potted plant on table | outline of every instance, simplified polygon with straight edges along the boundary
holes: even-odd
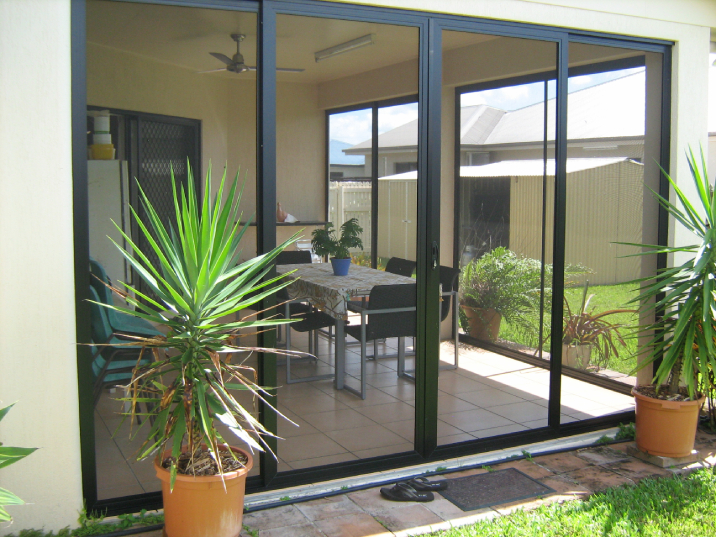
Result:
[[[622,324],[610,322],[607,318],[612,315],[626,313],[635,313],[637,310],[621,309],[608,310],[598,313],[588,310],[589,303],[595,294],[587,296],[588,286],[588,280],[585,284],[579,311],[572,311],[566,297],[563,298],[565,304],[562,349],[562,363],[567,366],[585,370],[591,365],[600,368],[606,368],[612,355],[618,357],[618,348],[615,342],[625,347],[626,343],[620,331]],[[593,351],[596,353],[596,360],[591,360]]]
[[[502,319],[527,331],[532,330],[529,316],[540,308],[541,263],[536,260],[518,256],[513,252],[503,247],[498,247],[477,259],[473,259],[464,267],[460,276],[459,289],[460,305],[468,320],[467,330],[470,336],[481,340],[496,341]]]
[[[359,224],[357,218],[353,218],[341,224],[340,231],[340,236],[337,236],[337,231],[329,221],[325,228],[313,230],[311,242],[315,253],[320,256],[330,256],[335,276],[344,276],[348,274],[351,262],[350,248],[363,248],[363,244],[360,236],[363,232],[363,228]]]
[[[656,315],[654,322],[639,328],[639,333],[649,335],[647,342],[640,347],[640,354],[647,355],[639,369],[660,360],[651,385],[635,387],[633,391],[636,401],[636,442],[639,449],[654,455],[673,457],[682,457],[690,454],[693,448],[699,412],[704,400],[704,393],[713,394],[714,389],[712,371],[716,371],[716,285],[714,281],[716,273],[716,200],[707,180],[706,164],[702,153],[700,166],[691,150],[687,154],[691,175],[697,196],[693,202],[668,174],[662,170],[674,190],[681,208],[653,191],[659,203],[672,217],[695,236],[696,240],[692,245],[667,247],[636,244],[650,250],[637,255],[663,254],[688,255],[688,259],[679,265],[661,270],[654,276],[632,282],[642,284],[640,295],[633,301],[638,301],[641,315]]]
[[[147,403],[148,434],[138,453],[139,461],[155,455],[155,469],[162,482],[166,537],[209,535],[213,537],[237,537],[241,530],[245,478],[252,465],[250,452],[228,446],[216,424],[217,419],[251,450],[269,449],[264,437],[274,436],[237,400],[236,391],[267,401],[263,389],[256,384],[254,368],[231,362],[231,353],[253,349],[235,346],[232,342],[242,328],[263,328],[287,322],[283,320],[234,321],[234,314],[268,296],[288,283],[276,284],[281,277],[264,281],[276,256],[292,239],[266,254],[243,262],[238,261],[240,241],[249,224],[240,227],[238,173],[223,203],[225,172],[213,203],[209,201],[211,189],[210,170],[207,174],[203,203],[198,202],[190,169],[188,188],[177,193],[173,172],[171,176],[177,228],[168,230],[139,185],[139,191],[146,217],[145,222],[132,210],[135,220],[159,262],[153,263],[128,236],[122,233],[128,245],[128,251],[117,245],[127,261],[158,298],[154,299],[125,284],[129,293],[125,298],[135,309],[100,304],[166,327],[166,337],[134,338],[130,345],[141,345],[144,353],[154,357],[149,365],[136,367],[126,390],[130,409],[127,414],[132,420],[139,415],[139,403]]]

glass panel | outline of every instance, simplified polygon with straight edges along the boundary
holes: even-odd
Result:
[[[459,330],[462,341],[456,358],[452,314],[446,307],[442,330],[438,439],[440,445],[546,427],[549,386],[548,345],[549,308],[551,303],[555,116],[554,112],[556,44],[552,43],[458,32],[443,32],[443,139],[451,144],[443,143],[442,206],[443,264],[460,268],[460,299]],[[528,72],[532,81],[524,82]]]
[[[277,19],[277,59],[279,66],[304,69],[300,74],[279,76],[277,90],[277,194],[286,211],[297,217],[304,239],[309,239],[313,230],[322,228],[326,219],[337,227],[354,217],[362,228],[362,248],[348,248],[354,259],[347,276],[334,276],[330,263],[293,263],[302,279],[287,289],[289,297],[303,300],[292,304],[289,313],[302,320],[283,332],[280,344],[305,353],[299,356],[278,354],[278,409],[300,426],[279,420],[279,471],[309,468],[399,453],[413,450],[415,383],[399,374],[399,336],[406,336],[407,355],[411,354],[416,312],[367,315],[365,352],[361,353],[361,307],[381,310],[401,305],[400,299],[415,305],[416,293],[412,278],[377,271],[369,266],[375,246],[370,236],[376,221],[382,226],[382,217],[371,213],[376,193],[373,184],[377,171],[372,168],[372,133],[377,116],[373,113],[374,103],[418,92],[418,30],[414,28],[306,17],[279,15]],[[405,297],[379,296],[376,285],[395,283]],[[364,398],[353,392],[360,391],[365,381]],[[347,296],[354,298],[348,310]]]
[[[249,66],[256,66],[256,15],[251,13],[116,2],[95,1],[87,3],[87,84],[88,104],[92,107],[88,119],[88,145],[107,142],[96,132],[107,130],[114,149],[112,160],[89,160],[89,205],[91,240],[90,254],[103,265],[112,281],[137,282],[104,235],[118,235],[108,218],[121,222],[125,230],[136,239],[138,231],[130,225],[129,206],[138,207],[132,180],[137,176],[145,188],[149,180],[151,194],[170,218],[172,212],[169,194],[169,164],[181,178],[185,178],[187,157],[193,163],[195,179],[201,180],[212,163],[215,189],[225,165],[230,179],[241,168],[241,177],[246,180],[242,205],[245,219],[255,211],[256,152],[255,71],[227,72],[224,65],[208,53],[215,52],[231,57],[236,53],[236,43],[230,34],[242,33],[241,52]],[[98,499],[108,499],[159,490],[151,459],[138,463],[134,459],[148,424],[130,436],[130,425],[120,417],[122,391],[114,385],[127,383],[129,372],[111,370],[104,379],[96,378],[97,387],[102,385],[94,412]],[[254,227],[243,241],[241,257],[247,258],[256,254]],[[128,112],[111,112],[108,129],[105,120],[98,119],[98,109],[116,109]],[[251,400],[236,394],[251,409]],[[247,337],[245,343],[255,343],[255,338]],[[92,390],[94,386],[82,386],[83,390]],[[260,472],[257,464],[251,474]],[[250,357],[246,363],[256,365]],[[144,114],[160,115],[148,118]]]
[[[369,266],[371,258],[372,204],[372,107],[341,113],[330,113],[329,118],[329,221],[338,228],[346,221],[356,217],[363,231],[360,235],[363,248],[353,248],[351,252],[354,262]]]
[[[563,407],[572,421],[633,409],[628,387],[636,384],[637,339],[628,337],[639,321],[628,302],[637,295],[636,286],[624,284],[629,280],[653,274],[655,269],[654,259],[631,256],[641,250],[619,242],[656,244],[658,207],[644,185],[658,191],[660,145],[661,55],[604,47],[570,44],[570,63],[580,62],[580,71],[569,78],[568,162],[565,262],[583,267],[583,273],[565,288],[564,331],[562,365],[597,379],[606,379],[622,385],[621,393],[607,393],[595,386],[575,386],[575,379],[563,378]]]

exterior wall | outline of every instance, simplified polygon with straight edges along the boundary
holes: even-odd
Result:
[[[0,485],[9,488],[33,504],[10,509],[17,520],[11,531],[39,526],[55,530],[73,523],[82,504],[80,469],[74,312],[70,90],[70,0],[6,0],[0,4],[0,155],[4,171],[0,184],[0,248],[4,253],[0,261],[0,393],[4,403],[20,401],[0,426],[0,438],[8,445],[36,446],[43,448],[24,461],[0,471]],[[675,41],[673,71],[671,161],[676,178],[689,177],[684,148],[706,143],[707,62],[709,46],[709,27],[716,27],[713,3],[708,0],[681,2],[658,0],[654,9],[651,2],[615,0],[591,3],[601,11],[587,11],[578,0],[561,0],[575,7],[559,7],[526,0],[504,0],[496,3],[466,0],[363,0],[363,4],[431,11],[437,9],[467,15],[671,40]],[[222,158],[235,165],[227,148],[219,141],[210,149],[215,162]],[[219,126],[227,108],[219,101],[211,112]],[[42,337],[18,337],[30,327],[42,329]],[[677,231],[671,241],[682,244],[689,240],[685,232]],[[157,107],[162,107],[166,92],[158,92]],[[319,119],[306,120],[302,125],[319,125]],[[679,23],[645,17],[672,18]],[[610,9],[635,16],[604,12]],[[444,188],[445,200],[452,199]],[[451,229],[443,220],[444,231]],[[106,71],[118,69],[111,64]]]
[[[74,290],[70,86],[70,1],[50,0],[0,1],[0,160],[4,164],[0,185],[0,300],[0,395],[2,406],[18,402],[0,425],[0,441],[9,446],[40,447],[32,456],[0,471],[0,486],[15,492],[29,504],[7,508],[15,518],[13,526],[0,525],[0,535],[32,527],[56,530],[75,523],[82,504],[76,352]]]

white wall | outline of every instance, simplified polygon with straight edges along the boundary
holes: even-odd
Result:
[[[29,505],[7,508],[15,518],[14,526],[0,529],[0,534],[31,527],[55,530],[74,523],[82,506],[75,336],[70,102],[70,2],[57,0],[6,0],[0,3],[0,157],[3,168],[0,178],[0,354],[0,399],[4,405],[19,401],[0,425],[0,440],[5,444],[41,448],[29,457],[0,471],[0,485],[20,495]]]

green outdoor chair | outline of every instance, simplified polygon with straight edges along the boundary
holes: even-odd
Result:
[[[111,309],[103,308],[113,332],[118,333],[129,333],[144,337],[162,336],[163,334],[150,323],[142,319]],[[107,286],[112,284],[105,270],[99,262],[90,257],[90,285],[97,293],[99,302],[110,305],[114,304],[111,290]]]

